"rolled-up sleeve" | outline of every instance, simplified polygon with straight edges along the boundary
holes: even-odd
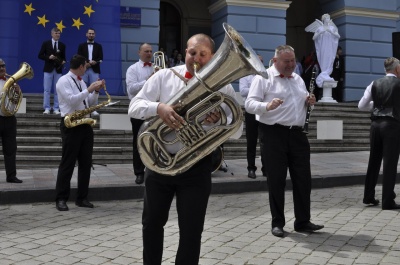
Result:
[[[358,108],[361,110],[367,111],[371,111],[372,110],[374,105],[372,99],[371,89],[373,84],[373,81],[366,89],[363,96],[360,100],[358,104]]]
[[[261,115],[262,114],[267,112],[267,109],[266,109],[268,102],[264,102],[264,95],[266,87],[265,80],[263,77],[259,76],[255,76],[250,86],[249,92],[247,98],[245,102],[245,108],[248,113]]]

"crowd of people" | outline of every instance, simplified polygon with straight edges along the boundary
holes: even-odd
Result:
[[[164,52],[165,69],[153,68],[153,46],[149,43],[142,43],[137,51],[139,59],[126,70],[126,88],[130,103],[128,113],[131,122],[133,135],[133,169],[138,185],[145,183],[144,203],[142,220],[143,228],[143,264],[161,264],[163,253],[164,227],[168,220],[170,207],[175,197],[177,206],[180,240],[175,260],[176,264],[198,264],[201,246],[201,240],[212,183],[212,153],[203,157],[187,170],[168,177],[161,173],[145,167],[137,146],[139,130],[146,119],[157,117],[174,133],[178,133],[186,127],[188,122],[178,113],[177,106],[168,104],[169,100],[184,90],[191,78],[213,58],[215,51],[215,43],[209,35],[197,34],[188,39],[184,57],[176,48],[169,58]],[[288,170],[293,185],[294,229],[298,232],[313,232],[323,229],[324,225],[311,223],[311,187],[310,144],[303,130],[307,109],[315,104],[319,97],[318,93],[309,93],[310,73],[318,64],[315,53],[311,53],[300,62],[296,58],[294,49],[288,45],[279,45],[276,49],[267,71],[268,79],[256,74],[239,79],[240,93],[244,99],[247,148],[248,178],[257,179],[255,160],[257,141],[259,140],[262,166],[261,174],[267,178],[271,218],[271,233],[278,238],[285,235],[285,187]],[[102,44],[95,42],[95,30],[91,28],[86,33],[87,40],[79,45],[77,52],[70,60],[68,73],[61,75],[66,63],[65,46],[60,40],[60,31],[54,27],[51,31],[51,40],[43,42],[38,58],[44,60],[43,77],[44,96],[43,103],[44,114],[61,115],[60,130],[62,141],[62,155],[56,182],[56,208],[60,211],[69,211],[67,204],[70,196],[70,183],[76,162],[78,162],[78,186],[75,204],[79,207],[94,208],[93,204],[88,200],[94,138],[92,126],[88,123],[71,125],[67,121],[72,112],[90,110],[84,117],[99,115],[88,108],[97,105],[100,90],[105,87],[105,80],[100,79],[100,65],[103,60]],[[394,187],[400,150],[400,110],[398,106],[400,99],[400,61],[394,58],[387,58],[384,63],[386,76],[374,81],[367,87],[359,105],[360,109],[371,111],[371,153],[366,177],[363,203],[377,206],[380,202],[375,197],[375,189],[382,160],[383,164],[383,182],[382,209],[400,209],[400,205],[395,203]],[[14,115],[8,116],[0,110],[0,135],[2,139],[7,181],[11,183],[21,183],[16,174],[16,119]],[[332,77],[339,82],[338,91],[342,88],[344,80],[344,64],[341,47],[338,47],[333,67]],[[222,121],[219,109],[213,109],[202,116],[201,127],[214,126]],[[0,86],[6,86],[6,63],[0,58]],[[235,99],[235,91],[229,83],[218,91]],[[335,96],[339,102],[343,99],[340,91]],[[52,89],[54,93],[53,106],[50,100]],[[258,54],[259,61],[263,62],[263,58]],[[16,91],[20,87],[14,83]]]

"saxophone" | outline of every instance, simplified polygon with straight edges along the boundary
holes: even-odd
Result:
[[[93,126],[96,124],[96,120],[91,118],[86,118],[85,116],[100,108],[101,108],[107,105],[111,102],[111,98],[106,89],[106,87],[104,84],[104,91],[107,96],[107,101],[105,101],[97,105],[87,108],[83,110],[78,110],[70,114],[67,114],[64,118],[64,123],[67,128],[70,128],[81,125],[86,124]]]

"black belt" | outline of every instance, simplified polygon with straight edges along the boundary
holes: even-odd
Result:
[[[290,130],[298,130],[303,131],[303,127],[301,126],[289,126],[278,124],[277,123],[271,126],[273,126],[283,128]]]

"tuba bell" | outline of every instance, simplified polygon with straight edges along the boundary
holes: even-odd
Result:
[[[244,39],[233,27],[224,22],[225,38],[220,47],[209,62],[197,72],[195,67],[195,75],[179,93],[169,100],[166,104],[174,106],[174,110],[187,121],[179,131],[171,130],[158,116],[144,122],[139,131],[137,145],[142,161],[148,169],[164,175],[175,175],[184,172],[201,159],[213,151],[231,136],[242,126],[243,114],[240,106],[235,99],[218,91],[224,86],[244,76],[252,74],[259,74],[267,78],[266,70],[257,55]],[[220,124],[206,130],[202,127],[202,116],[216,109],[221,113]],[[172,154],[169,147],[178,143],[182,148]],[[220,104],[227,106],[232,115],[231,121]]]
[[[28,63],[24,62],[20,64],[20,68],[14,75],[10,76],[11,75],[5,75],[9,78],[4,85],[2,90],[1,99],[0,103],[2,112],[6,116],[11,116],[15,114],[18,110],[20,106],[23,96],[22,91],[15,86],[18,81],[24,78],[28,78],[29,79],[33,78],[34,74],[32,67]]]

